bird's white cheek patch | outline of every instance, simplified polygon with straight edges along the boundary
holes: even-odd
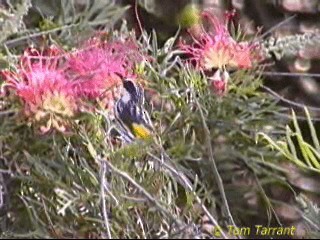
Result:
[[[122,98],[122,100],[124,103],[128,103],[131,99],[130,95],[127,93],[125,93]]]

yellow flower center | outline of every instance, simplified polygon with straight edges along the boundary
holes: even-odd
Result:
[[[55,93],[49,95],[44,99],[43,104],[43,110],[54,114],[58,114],[62,116],[69,117],[70,117],[74,116],[75,104],[69,101],[71,99],[62,94],[58,93],[55,92]]]
[[[210,69],[215,68],[221,69],[225,67],[226,66],[232,67],[236,67],[237,66],[237,62],[234,61],[233,56],[231,52],[229,52],[229,49],[217,49],[211,48],[206,51],[203,61],[204,61],[203,64],[206,69]]]

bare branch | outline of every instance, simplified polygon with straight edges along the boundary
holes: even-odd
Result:
[[[309,106],[302,104],[296,103],[298,102],[291,101],[280,95],[268,87],[264,86],[262,86],[262,88],[269,92],[271,94],[278,99],[292,106],[293,106],[304,109],[306,107],[312,111],[320,112],[320,108],[316,107]]]
[[[110,228],[109,220],[108,219],[108,215],[106,209],[106,203],[105,192],[105,188],[107,188],[107,184],[105,180],[106,170],[106,165],[104,161],[102,161],[100,167],[101,167],[100,180],[100,190],[102,205],[102,210],[103,218],[106,230],[107,230],[106,237],[104,233],[103,234],[103,238],[112,239]]]
[[[213,173],[217,183],[222,200],[224,206],[226,210],[227,215],[232,225],[236,227],[236,225],[231,214],[228,202],[226,196],[223,184],[223,182],[217,168],[213,153],[213,150],[211,144],[210,132],[206,123],[206,121],[201,107],[197,99],[195,99],[199,110],[205,134],[206,141],[206,145],[209,153],[209,157],[211,161],[213,168]]]
[[[174,216],[168,211],[166,207],[162,206],[156,199],[139,184],[131,177],[125,172],[122,171],[113,166],[107,159],[105,159],[101,161],[104,161],[109,170],[124,179],[131,183],[135,188],[139,190],[140,193],[144,195],[148,201],[154,205],[158,210],[170,218],[173,222],[179,226],[179,228],[183,227],[185,224],[179,219],[175,216]]]

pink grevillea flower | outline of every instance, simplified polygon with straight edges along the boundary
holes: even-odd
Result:
[[[18,67],[16,72],[6,71],[2,72],[5,82],[4,87],[9,90],[9,92],[13,91],[16,96],[23,102],[25,115],[32,123],[39,124],[41,133],[46,133],[51,130],[55,129],[61,132],[65,132],[67,129],[69,119],[75,116],[79,109],[79,99],[74,88],[74,84],[66,78],[64,71],[59,64],[59,56],[60,52],[57,48],[52,46],[47,50],[40,53],[40,52],[35,49],[30,49],[26,50],[20,60],[20,64]]]
[[[180,46],[184,52],[191,55],[191,59],[195,61],[197,67],[203,70],[210,70],[215,69],[230,68],[234,69],[243,68],[247,69],[252,67],[255,59],[255,46],[250,44],[247,42],[238,42],[231,37],[227,27],[229,19],[233,16],[229,14],[224,22],[222,22],[213,15],[208,12],[204,11],[201,16],[208,21],[212,29],[208,31],[202,30],[199,37],[193,37],[194,43],[190,45],[183,43]]]
[[[211,90],[219,96],[223,96],[226,93],[229,79],[230,78],[229,73],[225,70],[221,71],[223,70],[218,69],[213,75],[213,76],[208,78]]]
[[[139,51],[138,47],[133,40],[116,40],[104,41],[98,37],[94,37],[88,41],[78,50],[70,55],[68,59],[68,69],[71,75],[76,79],[75,84],[77,87],[78,94],[82,95],[92,100],[101,100],[107,108],[111,109],[114,103],[114,99],[119,96],[123,78],[135,79],[134,72],[135,65],[143,60],[142,56]]]

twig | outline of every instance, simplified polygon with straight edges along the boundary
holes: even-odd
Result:
[[[320,228],[318,224],[314,223],[312,219],[311,219],[307,216],[302,211],[298,209],[298,211],[302,216],[302,218],[310,224],[318,231],[320,231]]]
[[[153,204],[156,208],[167,216],[175,223],[179,226],[179,228],[183,227],[183,225],[184,225],[182,221],[178,219],[169,212],[166,207],[162,206],[156,199],[139,184],[127,174],[127,173],[120,170],[115,167],[106,159],[105,159],[101,161],[104,161],[106,165],[112,172],[131,183],[135,188],[139,190],[139,192],[145,196],[149,202]]]
[[[132,202],[140,203],[144,203],[148,201],[144,198],[140,198],[127,196],[123,194],[121,194],[120,197],[121,197]]]
[[[198,106],[200,113],[200,115],[202,122],[205,134],[206,145],[209,153],[209,157],[213,167],[213,171],[219,190],[222,200],[223,204],[225,208],[230,221],[232,225],[236,227],[236,225],[231,214],[228,202],[226,196],[224,188],[222,179],[217,168],[217,166],[214,157],[213,150],[211,144],[210,132],[206,123],[206,121],[201,107],[197,99],[196,98],[196,102]]]
[[[135,1],[134,5],[135,3],[134,9],[135,7],[134,11],[135,9],[135,15],[138,25],[140,33],[141,35],[143,32],[143,28],[139,17],[138,10],[138,1],[136,0]]]
[[[316,78],[320,78],[320,74],[316,73],[302,73],[286,72],[275,72],[269,71],[265,71],[263,72],[259,72],[259,74],[267,76],[281,76],[298,77],[305,77]]]
[[[105,234],[103,233],[103,238],[112,239],[109,222],[107,213],[106,208],[105,190],[107,187],[105,180],[106,170],[106,166],[105,161],[102,161],[101,164],[101,171],[100,182],[101,180],[100,187],[101,196],[102,206],[102,210],[103,218],[106,230],[107,230],[106,236],[104,236]]]
[[[288,114],[282,113],[274,112],[274,114],[282,118],[288,119],[291,120],[292,118],[292,116]],[[296,116],[297,120],[301,120],[305,121],[309,119],[306,117],[300,116],[298,115]],[[312,117],[312,121],[315,122],[319,122],[320,120],[320,118],[318,117]]]
[[[280,22],[268,30],[260,36],[254,40],[257,41],[262,40],[263,38],[274,31],[281,26],[289,22],[297,16],[295,15],[293,15],[284,20]]]
[[[52,221],[49,214],[47,210],[47,208],[43,199],[43,197],[41,197],[41,201],[43,206],[46,217],[49,223],[50,227],[55,235],[58,237],[59,237],[59,235],[56,231]]]
[[[280,220],[274,208],[263,187],[260,182],[258,177],[255,171],[252,169],[254,176],[256,182],[259,188],[262,193],[262,196],[266,202],[266,203],[271,210],[274,215],[275,218],[278,224],[282,227],[283,225]]]
[[[302,108],[304,109],[306,107],[311,110],[314,111],[320,112],[320,108],[310,106],[302,104],[296,103],[298,102],[291,101],[280,95],[268,87],[264,86],[260,86],[267,91],[275,97],[284,102],[290,104],[288,105],[299,107],[297,108]]]
[[[240,157],[244,163],[252,173],[254,177],[256,183],[258,187],[262,194],[262,196],[264,200],[268,206],[271,210],[277,222],[280,226],[284,226],[283,225],[280,220],[274,208],[263,187],[260,182],[255,169],[251,166],[248,163],[245,159],[244,157]],[[275,167],[278,171],[284,172],[286,172],[282,170],[278,168],[280,167]]]
[[[182,184],[185,188],[193,194],[197,203],[201,206],[201,208],[205,214],[207,216],[214,226],[219,226],[218,222],[215,219],[211,214],[206,207],[202,202],[200,198],[194,190],[192,186],[189,182],[184,180],[188,178],[182,173],[178,173],[174,168],[157,157],[150,153],[147,154],[163,166],[167,168],[174,176],[178,176],[178,178],[185,184]],[[227,236],[221,228],[220,232],[223,238],[227,240]],[[169,155],[168,157],[166,153],[167,160],[170,160]]]
[[[176,180],[177,181],[183,186],[190,191],[193,191],[193,188],[190,182],[186,176],[183,173],[179,172],[171,165],[170,164],[163,161],[154,155],[150,153],[147,153],[147,154],[158,162],[168,170],[169,170],[172,175],[173,175]],[[168,160],[170,161],[171,160],[167,154],[165,154],[167,159]]]
[[[107,183],[105,183],[104,188],[106,192],[112,199],[116,204],[117,205],[119,205],[119,201],[110,190]]]
[[[135,212],[137,216],[138,220],[137,221],[138,225],[140,225],[143,236],[143,239],[147,239],[145,230],[143,224],[143,223],[139,214],[136,208],[135,211]]]
[[[0,209],[3,207],[4,203],[4,196],[3,198],[4,193],[3,188],[5,187],[2,186],[2,182],[1,180],[0,187]]]
[[[22,41],[27,40],[31,38],[40,37],[38,36],[49,34],[58,31],[79,26],[81,24],[69,24],[71,25],[67,25],[60,27],[59,27],[45,31],[43,31],[35,33],[25,36],[20,37],[12,40],[9,40],[3,43],[4,46],[6,46],[14,44]]]

